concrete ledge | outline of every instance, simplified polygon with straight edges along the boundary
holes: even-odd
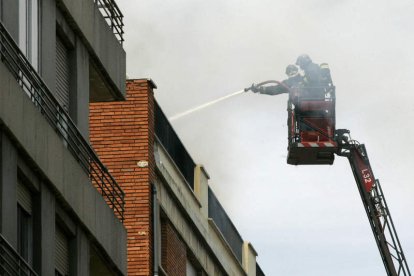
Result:
[[[156,136],[156,142],[154,148],[154,152],[155,156],[156,164],[158,168],[162,172],[166,172],[162,175],[168,179],[166,180],[171,179],[172,183],[180,182],[181,183],[170,187],[176,189],[176,194],[181,194],[180,198],[182,202],[186,202],[191,201],[195,202],[201,209],[202,205],[194,191],[190,187],[184,176],[182,174],[179,169],[177,169],[175,164],[168,152]],[[186,200],[183,199],[186,197]]]
[[[82,169],[79,164],[65,146],[62,140],[47,122],[41,113],[34,105],[7,69],[4,64],[0,62],[0,120],[7,131],[17,143],[19,149],[29,156],[35,165],[51,185],[52,190],[60,197],[70,210],[78,217],[81,222],[103,248],[121,272],[126,275],[126,231],[124,227],[111,210],[102,197],[89,181],[88,176]]]

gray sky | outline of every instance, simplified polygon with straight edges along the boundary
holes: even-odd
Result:
[[[414,2],[406,0],[392,1],[360,1],[296,0],[284,1],[266,0],[254,1],[216,0],[204,1],[198,0],[148,1],[116,0],[125,16],[126,31],[127,73],[130,78],[152,78],[158,86],[156,97],[166,114],[172,116],[204,103],[237,91],[255,82],[272,79],[283,80],[286,64],[294,63],[298,54],[307,53],[316,63],[329,62],[337,93],[337,128],[350,128],[352,137],[366,145],[375,176],[380,180],[409,264],[414,265],[414,150],[412,146],[414,113],[414,32]],[[287,132],[286,95],[270,96],[246,93],[174,121],[173,125],[196,163],[204,164],[211,177],[210,184],[245,240],[249,240],[259,253],[258,262],[267,275],[345,275],[386,275],[347,160],[338,156],[333,166],[292,166],[286,164]]]

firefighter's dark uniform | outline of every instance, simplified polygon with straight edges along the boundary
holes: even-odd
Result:
[[[307,98],[318,99],[324,99],[325,95],[325,86],[322,82],[321,74],[321,70],[320,66],[314,63],[311,62],[302,68],[300,68],[304,71],[303,84],[304,86],[303,97]]]
[[[303,77],[301,75],[297,74],[297,75],[290,77],[282,82],[282,84],[275,85],[275,86],[262,87],[257,91],[261,94],[273,95],[277,95],[281,94],[288,93],[290,88],[298,88],[302,85],[303,81]]]

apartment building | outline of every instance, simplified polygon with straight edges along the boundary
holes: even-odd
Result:
[[[124,192],[96,155],[89,142],[89,102],[122,100],[125,96],[125,53],[122,47],[123,38],[122,15],[113,0],[0,0],[0,255],[0,275],[127,275],[126,230],[122,223],[124,216]]]
[[[249,242],[244,241],[208,184],[209,176],[204,166],[195,163],[154,98],[153,90],[157,87],[152,80],[146,79],[127,80],[126,102],[91,103],[90,112],[91,142],[98,154],[125,192],[125,226],[128,232],[128,275],[198,276],[203,275],[264,275],[256,261],[257,252]]]

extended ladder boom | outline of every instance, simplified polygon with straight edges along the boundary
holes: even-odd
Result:
[[[384,196],[378,179],[374,177],[367,153],[364,145],[349,139],[349,130],[338,130],[338,141],[340,145],[339,155],[348,157],[363,203],[365,209],[383,262],[388,275],[393,276],[402,275],[407,276],[411,276],[409,268],[400,243]]]

